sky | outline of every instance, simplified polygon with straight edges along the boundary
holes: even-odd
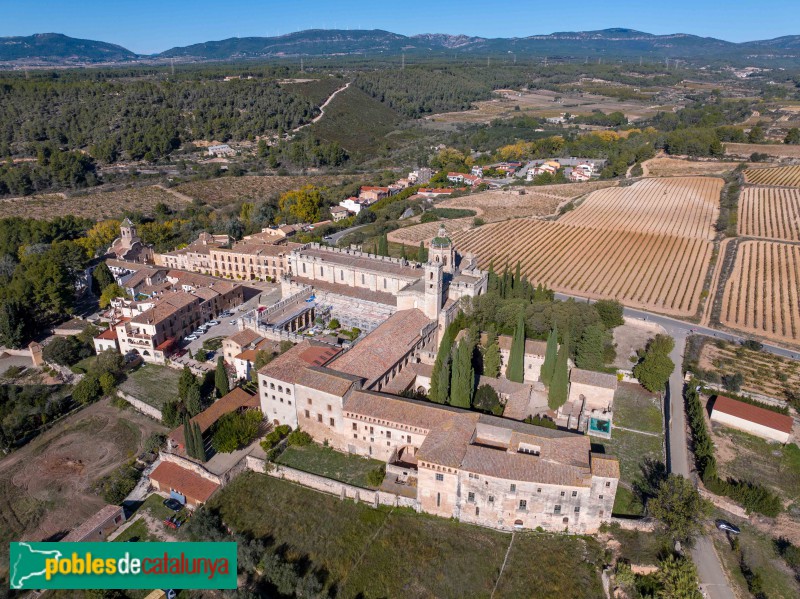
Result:
[[[282,0],[136,0],[0,0],[0,36],[30,35],[34,33],[55,32],[75,37],[115,43],[141,54],[157,53],[173,47],[232,37],[273,36],[311,28],[382,29],[401,34],[434,33],[464,34],[487,37],[519,37],[563,31],[580,31],[617,27],[624,27],[657,34],[688,33],[738,42],[800,34],[800,14],[795,0],[668,0],[643,2],[639,0],[610,0],[570,3],[523,0],[504,4],[487,0]]]

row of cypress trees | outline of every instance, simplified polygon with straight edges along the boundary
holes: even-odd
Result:
[[[200,429],[198,424],[187,419],[184,422],[184,434],[186,447],[186,451],[189,456],[202,461],[206,461],[206,456],[204,443]]]

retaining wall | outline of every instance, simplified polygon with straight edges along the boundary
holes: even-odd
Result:
[[[118,390],[117,395],[129,403],[138,411],[146,415],[159,421],[162,421],[162,411],[144,402]]]

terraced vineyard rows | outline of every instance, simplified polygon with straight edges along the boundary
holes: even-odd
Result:
[[[738,223],[738,235],[792,241],[800,241],[800,189],[782,189],[758,187],[748,187],[742,191],[739,202]]]
[[[777,242],[757,241],[744,241],[739,246],[733,272],[726,285],[720,321],[730,327],[772,338],[793,342],[800,340],[800,246]]]
[[[749,168],[744,171],[745,181],[751,184],[778,186],[796,187],[800,186],[800,166],[784,166],[786,167],[768,168]]]
[[[697,310],[703,283],[712,252],[712,225],[716,217],[719,194],[722,184],[720,180],[696,177],[653,181],[645,180],[627,188],[596,191],[577,209],[557,222],[523,219],[510,220],[452,234],[457,250],[477,254],[481,267],[487,267],[492,261],[497,268],[520,261],[522,270],[532,282],[545,284],[556,290],[593,298],[616,298],[628,305],[680,316],[693,315]]]

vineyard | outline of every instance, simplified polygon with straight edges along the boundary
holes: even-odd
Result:
[[[566,215],[557,222],[567,225],[613,230],[647,233],[661,233],[694,238],[709,239],[713,237],[712,226],[717,217],[720,193],[723,183],[721,179],[700,177],[684,177],[665,179],[646,179],[628,187],[601,190],[591,194],[578,209]]]
[[[746,241],[739,245],[733,272],[726,285],[720,321],[725,325],[748,332],[786,341],[797,342],[800,337],[800,246],[774,242],[758,241]]]
[[[449,235],[468,229],[473,226],[474,221],[474,217],[467,217],[465,218],[451,219],[419,224],[394,230],[388,233],[387,237],[390,242],[403,244],[407,246],[416,247],[423,241],[427,246],[431,239],[436,236],[440,226],[444,225]]]
[[[762,185],[796,187],[800,186],[800,166],[784,166],[786,167],[768,168],[747,168],[744,173],[746,183]]]
[[[680,316],[693,315],[697,310],[705,274],[712,254],[712,225],[716,216],[721,181],[707,178],[643,180],[630,187],[593,192],[580,207],[556,222],[527,219],[510,220],[456,233],[452,237],[458,250],[475,254],[483,268],[493,263],[497,269],[520,262],[522,271],[534,284],[543,283],[558,291],[594,298],[616,298],[628,305]]]
[[[792,241],[800,241],[800,190],[796,189],[764,188],[760,187],[748,187],[742,191],[739,202],[738,225],[738,235]]]

